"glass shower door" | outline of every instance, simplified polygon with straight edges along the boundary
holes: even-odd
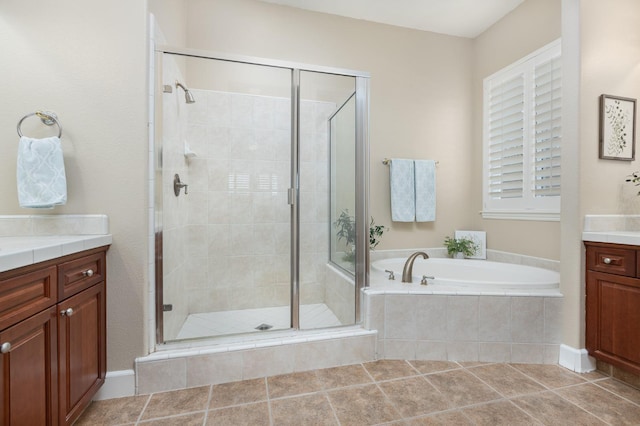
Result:
[[[158,218],[163,232],[162,257],[162,312],[163,341],[168,341],[291,328],[291,283],[290,268],[291,208],[287,198],[291,180],[291,89],[292,71],[288,69],[165,53],[162,60],[161,85],[162,120],[161,177],[161,214]],[[174,193],[176,176],[187,186]]]

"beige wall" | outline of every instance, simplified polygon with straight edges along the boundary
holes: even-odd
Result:
[[[471,158],[466,154],[470,151],[471,111],[469,96],[471,88],[471,40],[428,33],[305,11],[248,0],[220,0],[212,1],[192,0],[187,3],[187,46],[193,48],[366,71],[371,72],[371,212],[377,223],[392,226],[384,237],[379,249],[440,246],[445,235],[451,235],[456,228],[470,227],[468,200],[471,196],[470,179]],[[394,224],[390,221],[388,170],[381,162],[384,157],[432,158],[440,161],[438,172],[438,217],[435,223],[411,224]],[[161,29],[173,24],[157,13]]]
[[[161,27],[161,31],[164,38],[163,42],[169,42],[173,45],[181,46],[186,44],[186,30],[187,26],[185,0],[147,0],[149,13],[153,14],[156,20],[163,23]]]
[[[471,156],[473,162],[472,197],[471,209],[473,228],[487,231],[487,246],[492,249],[559,260],[560,256],[560,222],[500,220],[482,219],[480,212],[482,208],[482,137],[483,79],[561,36],[561,0],[527,0],[517,8],[474,40],[473,109],[474,113],[473,128],[473,140]]]
[[[626,176],[638,169],[638,161],[622,161],[602,160],[598,158],[599,134],[599,95],[606,94],[640,99],[640,3],[636,0],[616,0],[604,2],[596,0],[581,0],[580,17],[581,55],[580,146],[582,212],[584,214],[630,214],[639,212],[640,198],[636,196],[638,189],[624,182]],[[636,159],[640,158],[640,152],[636,149]]]
[[[146,60],[146,7],[144,1],[119,0],[109,1],[85,1],[63,0],[52,2],[33,0],[3,0],[0,4],[0,98],[3,106],[0,115],[0,139],[3,145],[0,160],[0,214],[80,214],[103,213],[109,216],[113,244],[108,254],[108,370],[131,369],[134,357],[144,353],[145,344],[147,260],[147,201]],[[68,204],[50,211],[41,211],[18,208],[16,191],[15,166],[18,137],[15,129],[19,118],[37,109],[49,109],[57,114],[63,127],[62,141],[68,180]],[[36,118],[24,122],[23,134],[37,136],[42,125]]]

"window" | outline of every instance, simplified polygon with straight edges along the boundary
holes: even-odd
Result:
[[[544,220],[558,220],[560,214],[562,90],[561,46],[558,40],[486,78],[484,82],[484,114],[483,218],[498,218]]]

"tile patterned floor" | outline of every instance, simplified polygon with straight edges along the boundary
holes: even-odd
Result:
[[[275,307],[191,314],[187,318],[177,336],[177,340],[213,336],[248,333],[256,331],[256,327],[262,324],[267,324],[272,326],[271,330],[289,329],[291,316],[289,306]],[[300,306],[300,329],[312,329],[338,326],[342,325],[338,318],[326,304],[308,304]]]
[[[479,425],[640,425],[640,390],[597,372],[579,375],[556,365],[465,363],[441,361],[417,361],[382,360],[374,362],[153,394],[93,402],[75,425],[205,425]]]

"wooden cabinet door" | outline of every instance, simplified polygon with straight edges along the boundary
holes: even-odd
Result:
[[[103,384],[106,372],[106,316],[105,285],[103,281],[58,304],[59,377],[60,424],[70,424],[79,416],[99,387]]]
[[[586,341],[588,351],[597,358],[614,365],[621,367],[640,375],[640,334],[639,330],[640,318],[640,279],[588,271],[586,280],[587,290],[587,330]]]
[[[57,384],[57,308],[53,306],[10,327],[0,333],[0,344],[10,343],[10,348],[8,352],[0,354],[0,415],[0,425],[58,425]]]

